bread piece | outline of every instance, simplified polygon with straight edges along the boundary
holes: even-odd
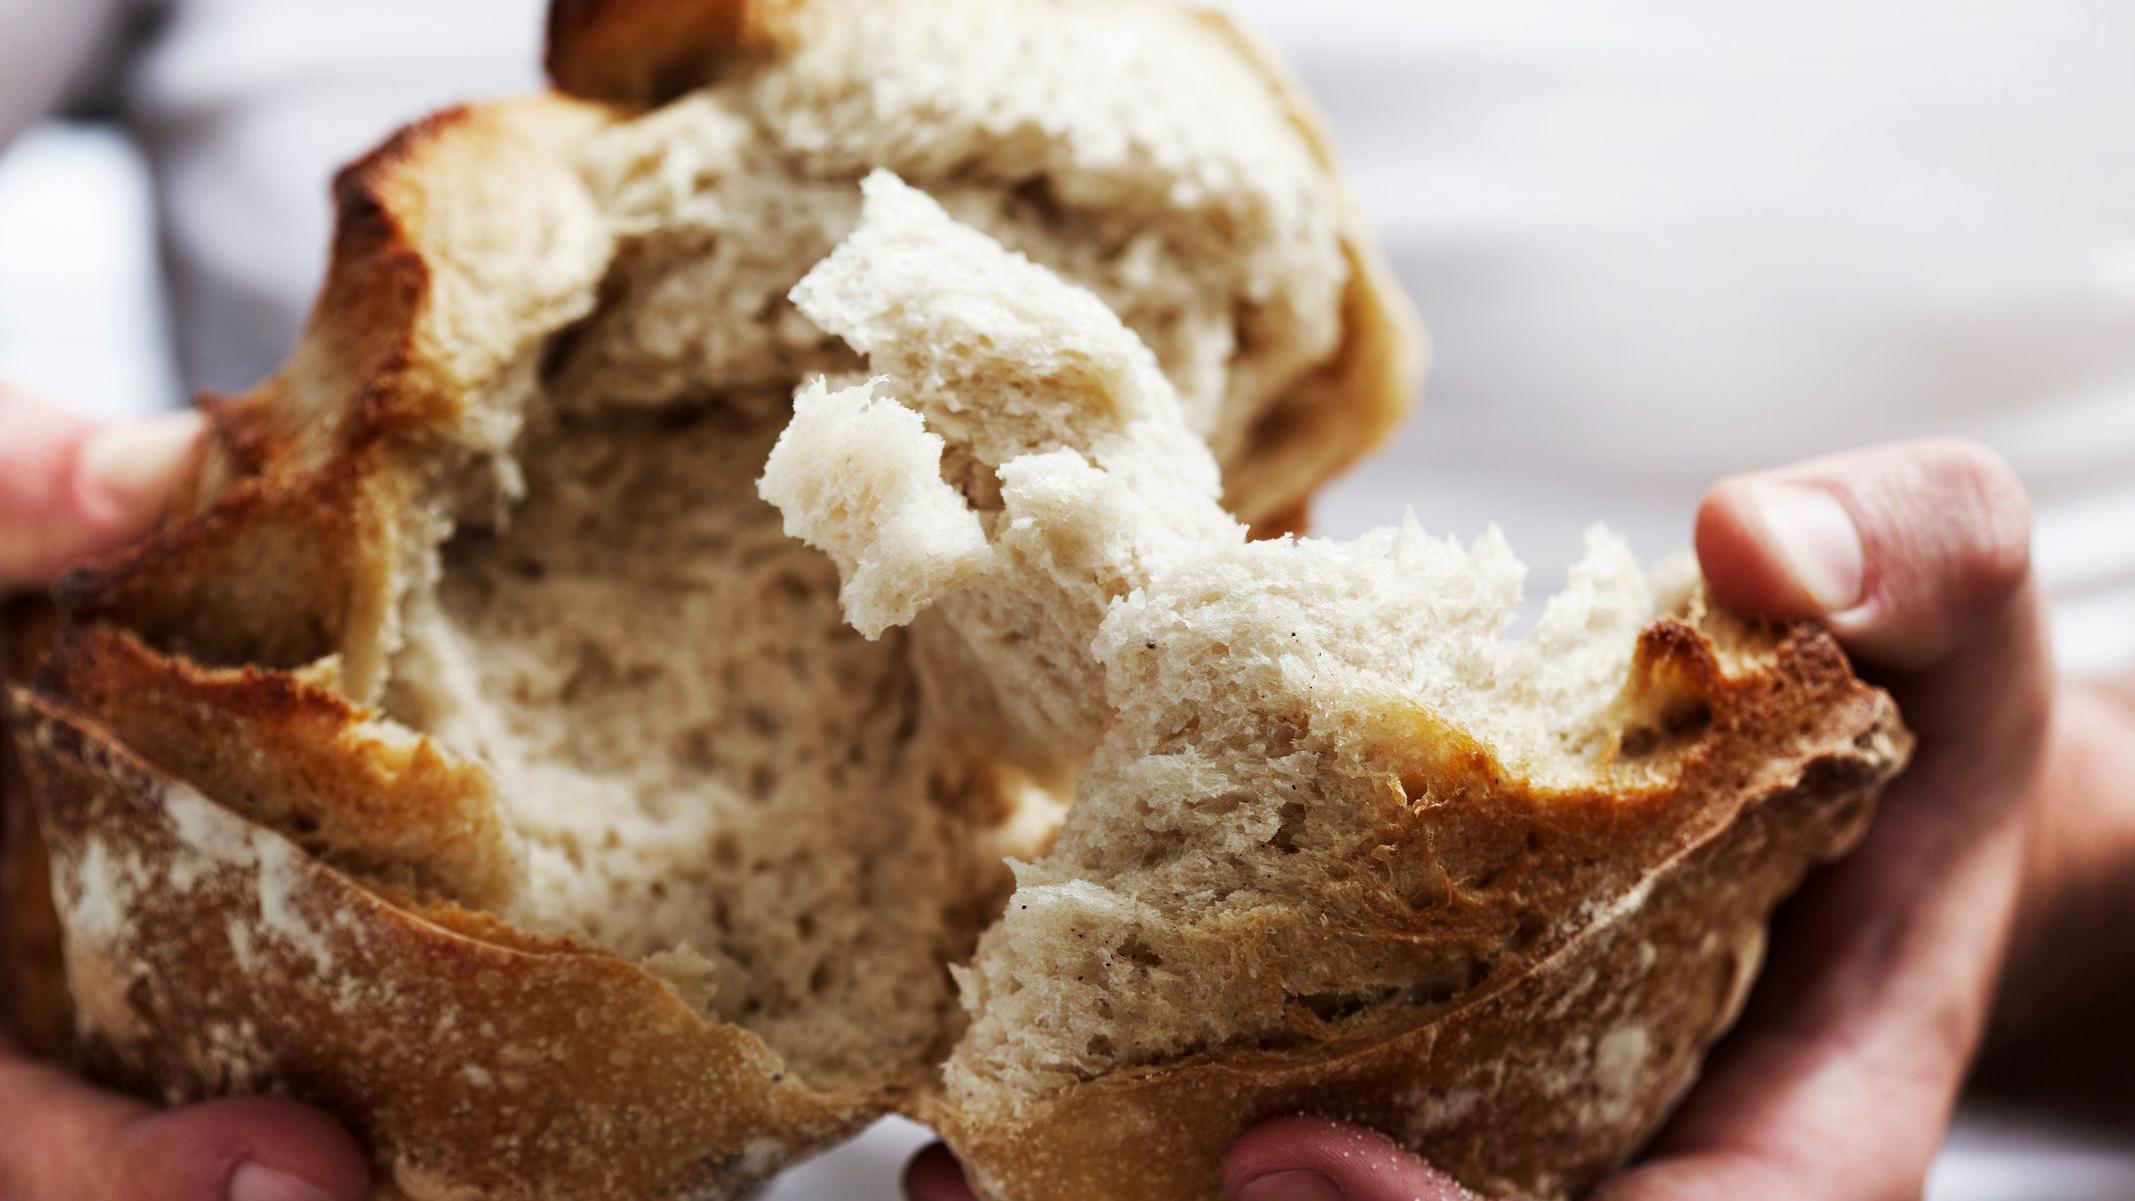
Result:
[[[110,1077],[166,1100],[271,1088],[326,1104],[369,1140],[390,1194],[414,1198],[726,1196],[932,1087],[964,1019],[945,965],[964,959],[1010,886],[1003,853],[1035,854],[1059,819],[1039,776],[1065,770],[1069,748],[979,746],[925,681],[903,630],[870,642],[843,625],[834,565],[786,537],[753,486],[804,378],[855,369],[859,356],[794,311],[784,295],[857,217],[859,176],[891,161],[971,220],[1096,291],[1142,330],[1241,480],[1228,499],[1247,518],[1286,517],[1319,478],[1380,435],[1413,390],[1410,317],[1382,279],[1293,93],[1219,21],[1161,3],[813,0],[723,7],[708,27],[676,5],[669,27],[735,29],[733,42],[690,42],[695,71],[668,104],[552,96],[453,110],[411,127],[336,180],[339,219],[326,287],[292,359],[252,394],[209,402],[218,437],[165,529],[63,587],[70,622],[37,686],[11,703],[50,848],[84,1053]],[[640,40],[648,5],[560,9],[553,58],[675,51]]]
[[[865,568],[871,589],[932,599],[913,621],[916,642],[938,630],[964,654],[919,660],[921,673],[953,672],[943,694],[1011,699],[963,708],[956,717],[996,746],[1052,735],[1093,745],[1058,842],[1017,872],[1018,888],[959,979],[972,1022],[947,1063],[945,1093],[927,1105],[985,1195],[997,1197],[1214,1198],[1223,1149],[1255,1119],[1305,1108],[1378,1124],[1479,1189],[1549,1197],[1580,1189],[1643,1143],[1690,1081],[1704,1049],[1733,1018],[1760,959],[1765,914],[1810,866],[1847,850],[1909,745],[1887,696],[1854,682],[1828,636],[1805,627],[1777,634],[1711,612],[1685,572],[1655,582],[1603,531],[1531,634],[1509,640],[1522,571],[1494,531],[1469,546],[1425,538],[1413,522],[1350,542],[1254,541],[1219,507],[1210,462],[1146,349],[1100,303],[964,227],[924,196],[878,173],[858,232],[795,290],[804,313],[866,352],[873,379],[839,393],[805,390],[761,485],[795,534]],[[964,500],[987,534],[983,553],[959,545],[953,574],[901,532],[915,511],[942,525]],[[857,429],[884,426],[907,403],[902,447],[872,445],[865,473],[851,470]],[[941,470],[959,457],[995,471],[997,490]]]

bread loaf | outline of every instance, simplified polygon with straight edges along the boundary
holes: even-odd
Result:
[[[37,683],[10,702],[52,869],[83,1050],[106,1077],[160,1099],[282,1091],[328,1107],[374,1148],[385,1198],[728,1198],[885,1112],[933,1122],[994,1201],[1215,1197],[1222,1148],[1258,1117],[1307,1109],[1377,1124],[1479,1187],[1568,1194],[1632,1152],[1678,1097],[1754,975],[1766,915],[1811,865],[1849,846],[1907,745],[1894,710],[1815,628],[1764,629],[1711,610],[1687,569],[1651,579],[1605,534],[1532,635],[1506,639],[1520,568],[1494,534],[1464,546],[1404,528],[1344,544],[1249,535],[1287,525],[1314,484],[1383,433],[1414,385],[1414,342],[1292,88],[1219,18],[1134,0],[816,0],[730,4],[613,0],[556,5],[549,58],[561,95],[452,111],[408,130],[340,177],[335,255],[314,319],[284,369],[248,396],[210,402],[217,440],[165,529],[62,589],[69,617]]]

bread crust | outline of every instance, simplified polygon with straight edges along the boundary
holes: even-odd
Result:
[[[553,0],[548,12],[543,66],[557,87],[570,94],[637,105],[658,104],[708,82],[734,56],[760,46],[766,36],[761,22],[764,0]]]
[[[752,1034],[706,1018],[643,969],[602,951],[523,934],[484,914],[365,884],[311,858],[281,835],[249,822],[134,755],[100,726],[18,688],[13,711],[54,863],[59,908],[67,918],[66,967],[91,1063],[116,1082],[167,1101],[268,1090],[323,1105],[373,1146],[392,1186],[409,1200],[730,1196],[794,1156],[848,1132],[881,1110],[879,1097],[825,1097],[791,1080]]]
[[[347,870],[408,885],[474,907],[504,900],[516,875],[516,856],[485,773],[432,744],[371,725],[372,714],[330,690],[285,673],[251,668],[211,670],[153,653],[133,634],[99,624],[71,628],[58,637],[40,672],[39,690],[66,699],[71,711],[97,724],[118,742],[174,779],[219,783],[217,799],[242,817],[290,836],[309,853]]]
[[[1426,330],[1381,251],[1338,163],[1331,136],[1305,88],[1272,49],[1220,11],[1195,10],[1203,24],[1234,45],[1264,79],[1335,185],[1341,237],[1350,274],[1343,300],[1345,338],[1336,355],[1263,415],[1250,434],[1247,450],[1225,474],[1225,504],[1251,525],[1278,529],[1285,514],[1301,514],[1318,488],[1383,442],[1415,406],[1431,356]]]
[[[1479,809],[1532,806],[1552,842],[1650,848],[1608,866],[1610,878],[1592,894],[1599,918],[1568,914],[1537,956],[1388,1035],[1297,1050],[1230,1048],[1173,1063],[1121,1070],[1010,1112],[975,1114],[933,1104],[919,1114],[945,1131],[980,1194],[996,1200],[1103,1196],[1114,1201],[1217,1201],[1224,1151],[1256,1121],[1299,1112],[1335,1117],[1382,1130],[1470,1187],[1491,1195],[1549,1198],[1578,1194],[1643,1146],[1689,1086],[1706,1049],[1736,1018],[1761,961],[1767,917],[1810,868],[1847,852],[1865,832],[1878,790],[1909,754],[1910,741],[1887,694],[1857,681],[1829,634],[1807,625],[1788,631],[1768,666],[1723,679],[1707,639],[1687,625],[1663,620],[1641,637],[1641,675],[1688,671],[1712,714],[1670,780],[1654,790],[1582,795],[1542,791],[1483,760],[1455,769],[1480,790],[1460,803]]]
[[[375,653],[392,608],[395,570],[411,552],[404,515],[414,506],[410,443],[445,444],[472,436],[467,398],[491,390],[551,334],[584,313],[608,256],[608,239],[568,161],[566,150],[614,117],[604,106],[545,96],[444,110],[405,128],[337,175],[333,188],[337,219],[327,276],[299,344],[277,374],[241,397],[207,399],[213,435],[179,492],[183,504],[148,538],[64,577],[56,591],[62,607],[78,617],[110,620],[200,661],[286,668],[341,653],[353,693],[366,695],[381,668]]]
[[[0,738],[0,1036],[24,1053],[40,1059],[63,1061],[71,1057],[71,1014],[60,956],[61,928],[52,903],[49,862],[19,758],[11,739]],[[0,686],[29,679],[56,630],[58,618],[47,597],[25,595],[0,600]]]
[[[1256,1120],[1293,1111],[1334,1115],[1384,1129],[1476,1188],[1542,1198],[1574,1193],[1636,1150],[1674,1105],[1708,1044],[1731,1023],[1757,967],[1768,912],[1811,866],[1848,850],[1909,742],[1886,695],[1854,679],[1828,633],[1793,629],[1767,666],[1724,677],[1706,638],[1682,623],[1660,622],[1642,638],[1640,677],[1690,691],[1712,712],[1666,785],[1611,794],[1552,794],[1510,777],[1481,751],[1453,757],[1435,789],[1470,788],[1476,812],[1532,807],[1556,839],[1653,848],[1610,865],[1601,920],[1566,918],[1562,940],[1454,1005],[1372,1039],[1275,1050],[1238,1049],[1115,1073],[1011,1113],[958,1111],[939,1094],[824,1097],[787,1078],[753,1035],[702,1017],[641,968],[595,949],[529,936],[448,901],[349,877],[144,760],[101,723],[21,689],[14,710],[68,920],[67,967],[91,1063],[124,1085],[172,1100],[271,1088],[329,1107],[370,1140],[401,1197],[535,1197],[566,1181],[575,1197],[728,1196],[785,1162],[894,1108],[938,1126],[990,1198],[1217,1198],[1223,1148]],[[333,696],[257,671],[211,683],[110,631],[71,636],[47,677],[78,699],[98,694],[69,671],[125,683],[116,703],[129,706],[165,672],[181,696],[217,687],[253,691],[253,700],[198,707],[192,738],[311,759],[314,773],[365,779],[383,812],[439,805],[433,774],[383,772],[362,740],[321,738],[322,711],[352,725],[361,715]],[[129,921],[96,918],[117,903]]]

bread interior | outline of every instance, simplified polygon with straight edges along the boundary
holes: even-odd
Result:
[[[1657,782],[1699,719],[1697,701],[1634,680],[1638,632],[1663,612],[1705,620],[1687,569],[1649,578],[1620,541],[1602,531],[1528,636],[1508,638],[1524,570],[1494,530],[1468,544],[1425,537],[1414,521],[1353,540],[1255,540],[1220,506],[1216,466],[1149,351],[1094,297],[948,217],[932,200],[886,175],[875,175],[860,229],[794,291],[806,315],[867,352],[868,381],[805,389],[761,485],[793,532],[839,565],[849,619],[889,641],[908,623],[919,672],[958,724],[997,748],[1052,743],[1087,756],[1062,833],[1047,855],[1017,866],[1017,890],[958,981],[973,1023],[948,1062],[948,1086],[965,1113],[1007,1105],[1113,1071],[1223,1048],[1280,1051],[1359,1040],[1410,1022],[1543,954],[1582,924],[1604,857],[1560,845],[1575,836],[1499,780],[1573,808]],[[977,463],[997,487],[972,488],[956,464]]]
[[[539,422],[520,443],[527,493],[500,527],[464,526],[444,548],[438,586],[411,596],[385,711],[489,768],[509,826],[523,843],[527,874],[501,915],[529,932],[575,936],[644,962],[713,1014],[753,1030],[810,1081],[834,1089],[911,1073],[937,1056],[954,1011],[941,965],[963,955],[1003,883],[991,835],[1007,815],[992,783],[918,732],[925,703],[900,639],[868,643],[841,625],[830,566],[785,538],[751,484],[781,420],[776,401],[678,413],[658,410]]]
[[[462,455],[435,470],[436,556],[409,570],[379,702],[387,715],[486,767],[525,862],[523,883],[495,909],[525,930],[583,939],[646,963],[711,1013],[755,1032],[806,1082],[831,1090],[927,1081],[965,1021],[946,965],[963,961],[1010,886],[1002,855],[1035,853],[1058,815],[1044,787],[1088,749],[1036,736],[997,755],[976,750],[950,675],[921,673],[911,636],[860,637],[842,622],[833,565],[788,537],[753,485],[802,381],[859,369],[860,356],[794,311],[786,292],[857,220],[857,178],[870,164],[890,162],[970,222],[1093,290],[1155,349],[1199,437],[1238,454],[1260,414],[1338,349],[1347,269],[1324,171],[1259,74],[1213,28],[1167,5],[1097,4],[1033,13],[989,2],[870,5],[829,18],[798,8],[779,34],[788,49],[696,93],[597,133],[579,152],[579,174],[617,247],[592,315],[547,343],[521,383],[481,402],[516,432],[503,453]],[[955,463],[976,503],[993,504],[991,473]],[[945,92],[941,48],[953,40],[961,81]],[[1035,27],[1079,49],[1032,40]]]

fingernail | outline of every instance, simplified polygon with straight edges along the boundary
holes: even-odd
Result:
[[[1255,1177],[1238,1188],[1234,1201],[1345,1201],[1345,1193],[1330,1179],[1315,1172],[1298,1170],[1286,1170]]]
[[[227,1190],[228,1201],[333,1201],[329,1194],[298,1177],[255,1163],[247,1163],[239,1166],[232,1175]]]
[[[1860,601],[1864,585],[1864,556],[1860,536],[1846,507],[1830,492],[1817,488],[1761,481],[1753,485],[1753,501],[1766,534],[1785,561],[1786,570],[1803,593],[1825,614],[1835,614],[1851,608]]]
[[[93,494],[94,501],[124,516],[146,515],[160,508],[198,446],[203,424],[194,412],[175,412],[146,419],[115,424],[95,433],[82,448],[79,466],[82,484]]]

